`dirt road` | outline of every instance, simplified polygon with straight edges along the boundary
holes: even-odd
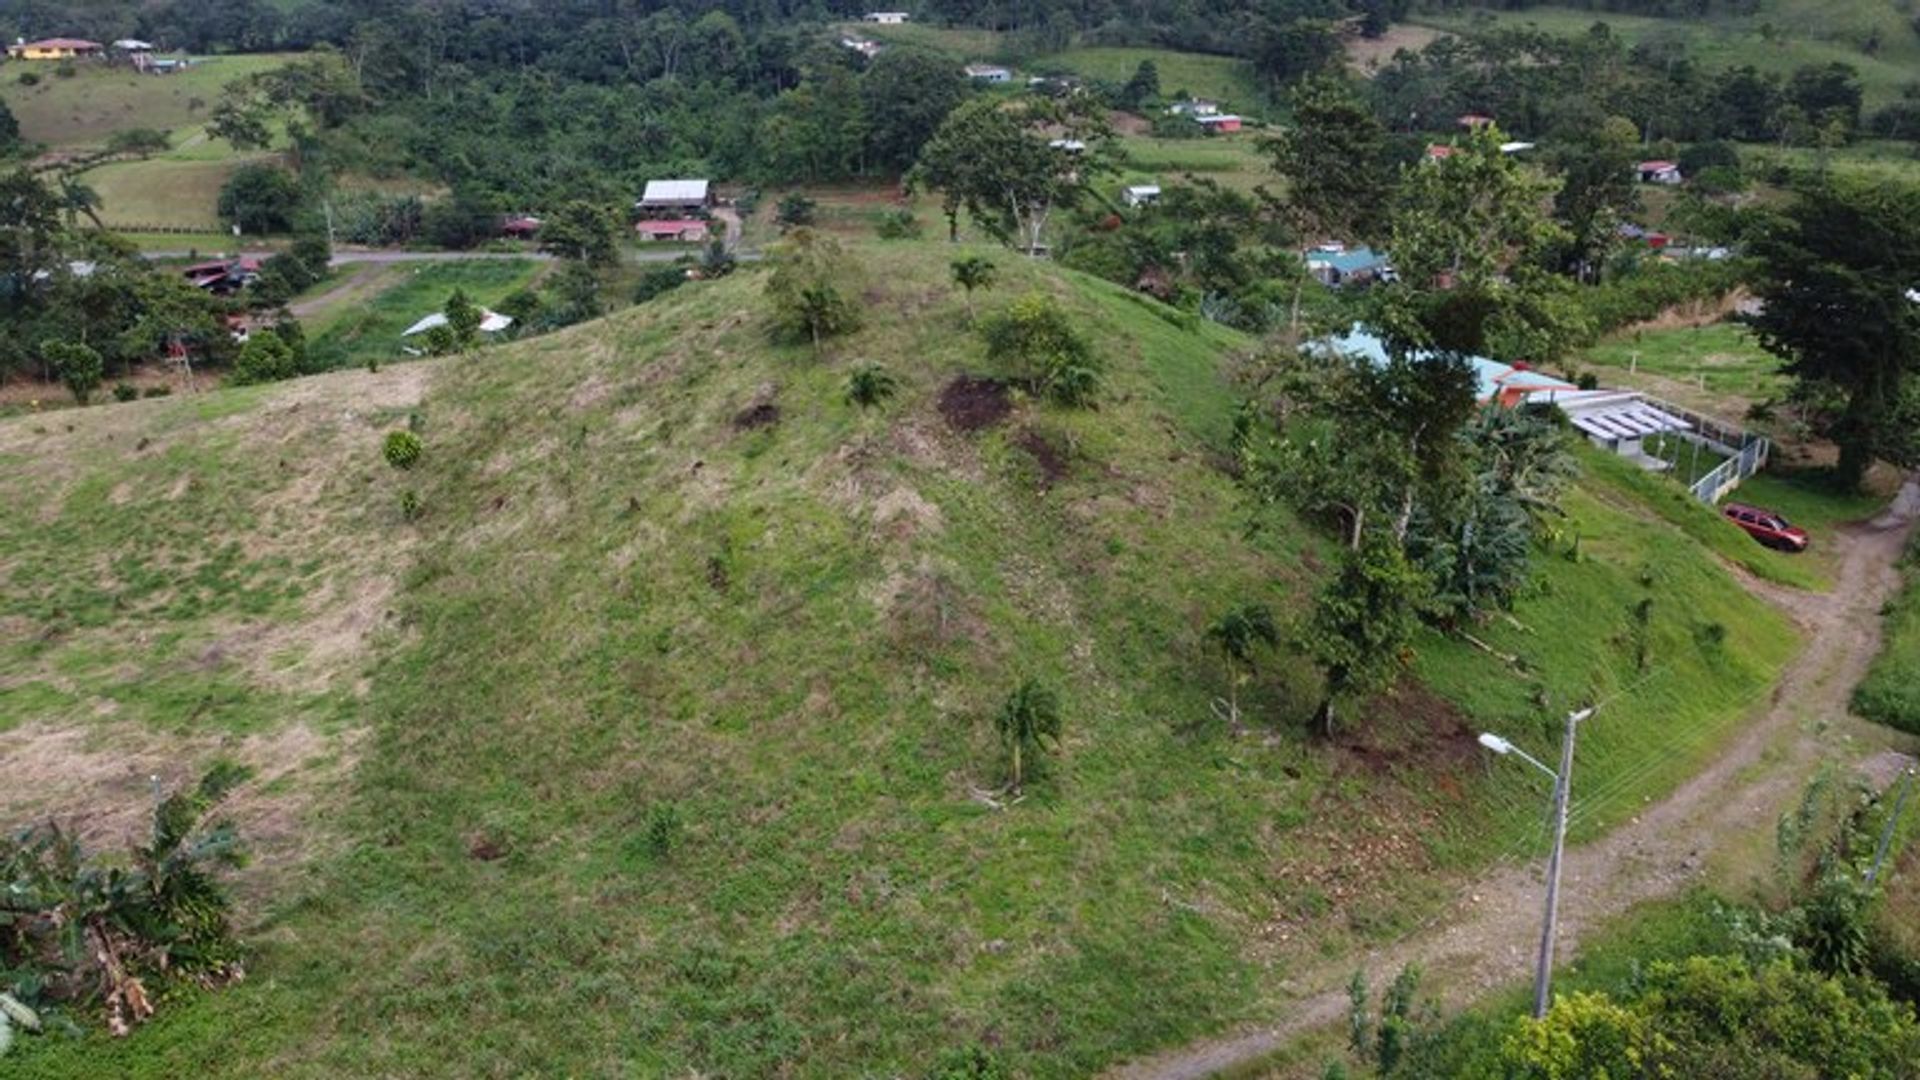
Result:
[[[1771,825],[1800,790],[1811,762],[1844,753],[1817,734],[1816,720],[1844,715],[1851,692],[1879,648],[1881,606],[1900,584],[1895,563],[1920,512],[1920,480],[1910,478],[1881,517],[1843,530],[1839,541],[1845,548],[1835,586],[1828,594],[1809,594],[1774,588],[1755,590],[1782,608],[1808,633],[1805,648],[1783,673],[1769,706],[1715,761],[1668,797],[1598,841],[1569,851],[1564,870],[1558,949],[1563,960],[1597,923],[1645,900],[1671,895],[1699,878],[1715,845]],[[1269,1024],[1119,1066],[1108,1074],[1112,1080],[1197,1080],[1271,1054],[1302,1034],[1341,1021],[1347,1009],[1345,986],[1356,965],[1366,968],[1371,985],[1381,986],[1408,963],[1448,974],[1447,1005],[1456,1007],[1489,990],[1530,976],[1542,897],[1540,867],[1496,870],[1475,884],[1429,933],[1377,949],[1357,964],[1352,958],[1299,979],[1308,990]]]

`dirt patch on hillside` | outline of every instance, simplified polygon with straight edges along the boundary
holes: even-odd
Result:
[[[961,432],[975,432],[998,425],[1010,414],[1012,405],[1006,384],[997,380],[960,375],[944,388],[938,400],[938,409],[951,427]]]
[[[748,431],[771,427],[779,423],[781,412],[777,405],[770,402],[762,402],[742,410],[733,417],[731,422],[734,429],[738,431]]]
[[[1448,36],[1444,32],[1424,26],[1401,24],[1392,27],[1379,38],[1369,39],[1356,35],[1346,40],[1347,63],[1356,70],[1369,75],[1387,64],[1396,52],[1402,49],[1416,52],[1442,37]]]
[[[1069,460],[1067,451],[1044,434],[1032,428],[1025,428],[1015,438],[1015,443],[1030,455],[1040,470],[1044,481],[1043,487],[1053,487],[1069,473]]]
[[[249,864],[236,876],[242,903],[265,896],[275,880],[288,869],[328,849],[333,841],[314,812],[327,794],[346,779],[356,758],[357,736],[351,733],[324,735],[301,723],[263,734],[182,736],[119,723],[85,728],[30,723],[5,734],[9,751],[0,758],[0,821],[10,827],[51,820],[77,835],[89,850],[121,851],[148,836],[157,798],[195,783],[216,760],[232,761],[249,769],[252,776],[221,805],[217,814],[233,821],[249,855]]]

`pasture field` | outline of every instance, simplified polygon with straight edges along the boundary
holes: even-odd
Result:
[[[454,290],[464,290],[475,303],[485,306],[497,304],[510,294],[532,284],[543,265],[532,259],[501,259],[398,264],[376,269],[373,287],[350,306],[330,311],[318,321],[309,337],[310,345],[324,360],[324,366],[336,368],[406,359],[403,331],[423,317],[441,310]],[[321,288],[321,292],[341,286],[338,276]]]
[[[1248,733],[1227,732],[1212,706],[1225,681],[1204,627],[1228,604],[1258,599],[1292,623],[1328,564],[1327,543],[1283,511],[1250,541],[1244,499],[1219,463],[1236,404],[1221,363],[1246,340],[1100,281],[989,249],[1001,281],[976,302],[989,312],[1032,290],[1056,295],[1112,366],[1100,409],[1062,412],[1005,389],[967,324],[944,242],[851,242],[865,328],[821,351],[769,338],[761,269],[690,285],[606,320],[458,358],[72,413],[70,433],[26,416],[1,423],[0,566],[44,584],[10,589],[0,695],[25,728],[50,740],[97,729],[103,695],[157,694],[176,680],[311,668],[315,645],[261,633],[304,614],[337,562],[254,542],[231,554],[191,533],[255,520],[298,524],[315,552],[356,551],[371,620],[328,642],[357,675],[295,713],[351,739],[315,757],[352,763],[351,781],[313,811],[328,842],[294,872],[259,879],[260,954],[242,986],[173,1003],[138,1039],[31,1040],[10,1063],[24,1076],[473,1074],[477,1072],[923,1074],[957,1048],[987,1044],[1030,1077],[1067,1077],[1248,1019],[1285,996],[1288,973],[1405,931],[1459,872],[1539,847],[1512,783],[1490,781],[1472,733],[1495,724],[1532,745],[1568,703],[1626,688],[1584,750],[1577,830],[1589,836],[1675,783],[1766,694],[1796,635],[1688,538],[1705,508],[1670,515],[1594,460],[1562,533],[1539,553],[1542,582],[1488,640],[1527,659],[1524,671],[1436,633],[1416,642],[1415,680],[1362,707],[1332,740],[1305,731],[1316,680],[1287,650],[1269,654],[1239,694]],[[533,268],[487,263],[428,268],[316,337],[377,352],[458,284],[485,301],[522,284]],[[125,704],[116,722],[154,746],[271,729],[290,706],[245,685]],[[1066,727],[1015,803],[990,719],[1008,688],[1033,676],[1060,690]],[[151,500],[166,546],[101,577],[127,534],[92,523]],[[846,367],[861,358],[886,363],[900,389],[875,411],[845,404]],[[1622,643],[1646,574],[1663,590],[1648,622],[1655,679]],[[378,463],[379,432],[404,423],[422,433],[426,457],[406,475]],[[158,619],[177,636],[152,658],[139,644]],[[400,518],[400,489],[417,492],[418,520]],[[65,618],[87,633],[40,633]]]
[[[141,127],[173,132],[178,140],[203,125],[226,82],[285,65],[295,54],[251,54],[197,58],[193,68],[168,76],[140,75],[127,68],[88,63],[76,65],[76,73],[68,79],[54,74],[55,64],[18,61],[0,64],[0,96],[19,119],[24,139],[58,149],[99,146],[113,132]],[[36,86],[21,85],[19,76],[30,71],[40,78]]]

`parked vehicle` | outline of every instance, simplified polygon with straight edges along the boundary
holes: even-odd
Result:
[[[1736,503],[1729,503],[1723,507],[1723,515],[1763,545],[1788,552],[1804,552],[1811,540],[1805,530],[1791,524],[1783,517],[1767,509]]]

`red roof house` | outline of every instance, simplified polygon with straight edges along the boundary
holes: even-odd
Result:
[[[695,219],[677,219],[673,220],[643,220],[635,224],[636,233],[646,240],[696,242],[705,240],[707,235],[707,222]]]

